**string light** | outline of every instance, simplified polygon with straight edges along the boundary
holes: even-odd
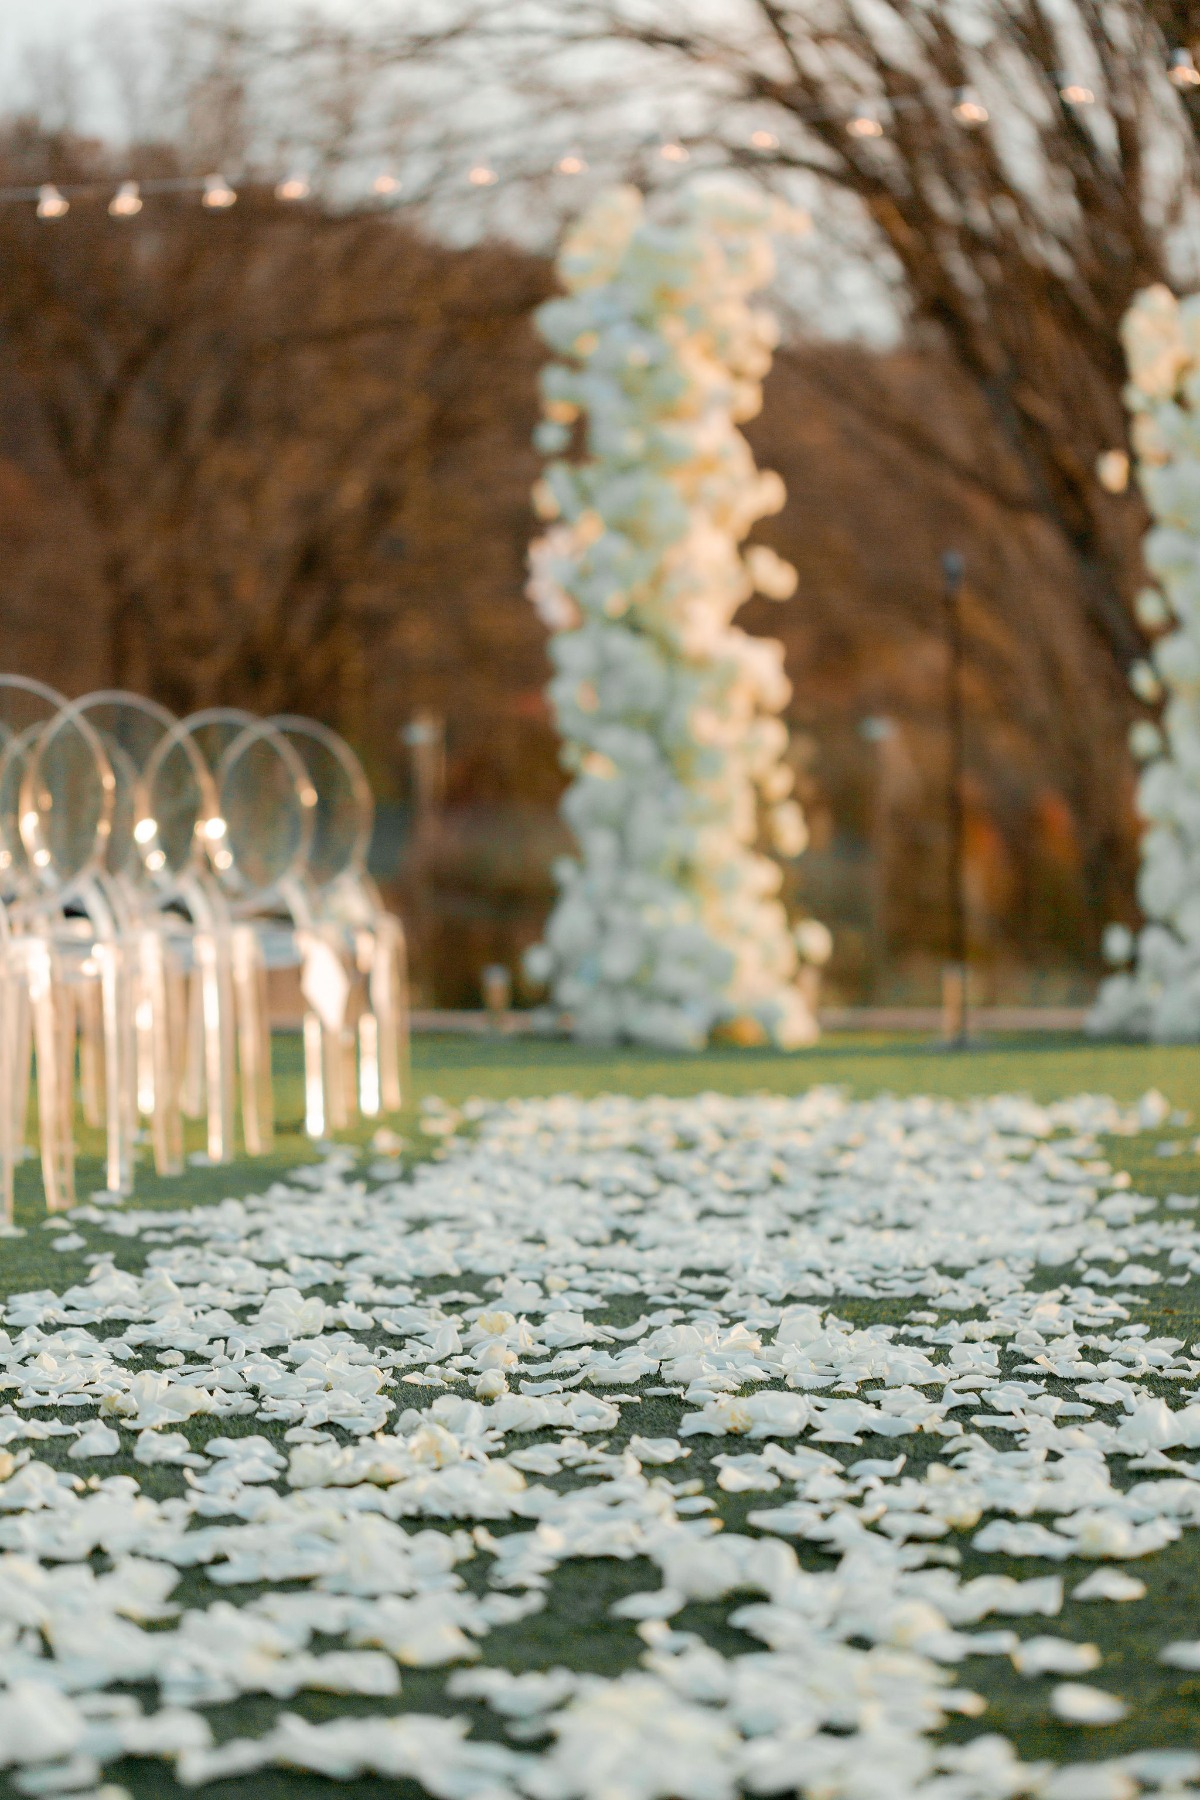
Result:
[[[205,207],[215,210],[223,210],[233,206],[237,199],[237,194],[221,174],[215,173],[204,177],[204,189],[200,201]]]
[[[132,218],[143,210],[143,194],[200,192],[201,203],[209,210],[224,210],[237,203],[237,193],[222,174],[214,173],[202,178],[165,178],[140,183],[132,179],[120,181],[107,206],[114,218]],[[74,184],[65,190],[50,182],[32,188],[0,187],[0,204],[34,201],[37,218],[51,221],[65,217],[71,206],[70,195],[97,196],[104,188],[97,182]],[[961,86],[946,92],[952,117],[965,127],[987,124],[991,113],[972,87]],[[1190,48],[1180,46],[1170,51],[1166,76],[1181,92],[1200,86],[1200,72]],[[1065,105],[1080,107],[1095,104],[1096,94],[1090,87],[1060,71],[1054,77],[1058,93]],[[286,203],[308,199],[312,191],[309,179],[298,171],[279,180],[273,190],[276,198]],[[882,138],[886,128],[876,115],[863,111],[844,122],[847,134],[860,140]],[[372,178],[371,193],[383,200],[401,192],[402,181],[385,169]],[[668,163],[683,164],[690,160],[690,151],[675,138],[659,143],[659,156]],[[554,167],[563,175],[584,173],[589,165],[580,151],[570,150],[560,157]],[[483,161],[467,171],[470,185],[482,188],[497,184],[500,176]],[[750,135],[750,147],[763,153],[779,149],[779,138],[767,129],[755,129]],[[815,108],[796,111],[810,122],[836,121],[838,115]],[[915,96],[898,96],[890,103],[897,107],[916,107],[924,103]]]
[[[71,204],[54,184],[46,183],[39,188],[36,212],[39,218],[50,219],[57,219],[67,215]]]
[[[107,208],[112,217],[133,217],[141,211],[143,204],[138,183],[134,181],[123,181]]]
[[[1180,90],[1200,85],[1200,70],[1197,70],[1192,51],[1185,47],[1172,50],[1169,61],[1168,78]]]
[[[1059,95],[1067,105],[1077,106],[1094,104],[1095,96],[1093,90],[1082,84],[1065,77],[1059,76]]]
[[[1102,452],[1098,457],[1096,463],[1096,474],[1101,485],[1109,494],[1120,495],[1128,489],[1130,474],[1130,461],[1127,452],[1118,448]]]
[[[968,86],[956,89],[952,109],[952,116],[961,124],[972,126],[987,123],[990,115],[987,108],[979,99],[974,89]]]

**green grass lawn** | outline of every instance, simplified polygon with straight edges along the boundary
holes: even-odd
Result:
[[[816,1084],[834,1084],[854,1095],[929,1093],[958,1099],[990,1093],[1019,1091],[1043,1102],[1082,1092],[1103,1093],[1127,1102],[1156,1087],[1178,1108],[1194,1113],[1200,1127],[1200,1046],[1149,1047],[1097,1043],[1075,1034],[999,1035],[965,1051],[946,1051],[936,1040],[871,1034],[840,1035],[799,1053],[719,1047],[699,1054],[669,1054],[626,1047],[613,1052],[563,1041],[448,1035],[419,1036],[413,1043],[412,1106],[387,1123],[424,1149],[416,1120],[420,1100],[435,1095],[456,1103],[476,1095],[500,1100],[557,1093],[686,1096],[705,1092],[797,1094]],[[299,1036],[283,1033],[273,1039],[277,1137],[272,1155],[216,1168],[190,1166],[181,1177],[159,1179],[148,1162],[140,1168],[130,1205],[174,1207],[253,1192],[275,1173],[317,1155],[303,1131],[303,1081]],[[63,1257],[44,1258],[19,1240],[0,1249],[0,1296],[34,1284],[21,1271],[31,1258],[62,1273]],[[17,1223],[30,1225],[43,1215],[41,1175],[36,1159],[29,1157],[17,1172]],[[80,1127],[76,1187],[81,1201],[103,1182],[100,1135]],[[377,1123],[360,1122],[341,1138],[368,1147]],[[190,1121],[185,1128],[189,1156],[203,1150],[203,1128]]]
[[[1158,1047],[1101,1044],[1076,1034],[996,1035],[965,1051],[948,1051],[933,1039],[841,1033],[808,1050],[794,1053],[719,1047],[690,1056],[627,1048],[611,1052],[559,1041],[439,1036],[416,1039],[414,1046],[414,1086],[418,1096],[435,1093],[456,1101],[476,1093],[494,1097],[532,1096],[553,1092],[691,1095],[705,1091],[796,1093],[821,1082],[842,1085],[858,1097],[881,1093],[932,1093],[956,1098],[995,1092],[1025,1092],[1042,1101],[1089,1090],[1129,1099],[1158,1086],[1176,1106],[1200,1110],[1200,1046]]]
[[[1147,1196],[1200,1192],[1200,1160],[1190,1148],[1200,1121],[1200,1047],[1152,1048],[1101,1045],[1067,1036],[998,1039],[959,1054],[916,1040],[878,1037],[837,1038],[797,1055],[719,1049],[691,1057],[627,1050],[612,1053],[523,1039],[421,1038],[414,1044],[414,1101],[433,1093],[456,1102],[473,1095],[502,1098],[561,1092],[689,1095],[706,1091],[796,1093],[816,1083],[838,1083],[856,1095],[926,1093],[956,1097],[1022,1091],[1042,1101],[1090,1090],[1130,1101],[1154,1086],[1197,1121],[1110,1143],[1108,1155]],[[1095,1680],[1130,1703],[1122,1724],[1087,1731],[1054,1722],[1046,1706],[1053,1678],[1025,1679],[1003,1658],[972,1658],[955,1676],[989,1701],[983,1718],[951,1725],[955,1738],[1000,1730],[1028,1757],[1068,1762],[1141,1748],[1195,1744],[1200,1727],[1200,1676],[1165,1668],[1154,1659],[1162,1643],[1200,1635],[1200,1545],[1191,1531],[1167,1550],[1129,1566],[1150,1588],[1145,1600],[1129,1604],[1066,1604],[1060,1619],[988,1620],[1030,1636],[1041,1630],[1100,1644],[1105,1660]],[[570,1564],[556,1575],[547,1611],[482,1640],[482,1660],[520,1669],[568,1665],[612,1675],[635,1664],[644,1647],[629,1622],[612,1620],[607,1610],[623,1593],[659,1584],[652,1564],[601,1561]],[[142,1171],[131,1205],[172,1208],[255,1192],[277,1172],[315,1154],[303,1136],[298,1045],[285,1037],[277,1042],[278,1141],[272,1157],[218,1169],[195,1167],[171,1182]],[[0,1244],[0,1296],[35,1287],[63,1288],[87,1274],[83,1253],[56,1254],[41,1227],[40,1179],[32,1159],[19,1172],[18,1220],[27,1235]],[[202,1791],[218,1800],[278,1800],[334,1794],[339,1789],[320,1777],[276,1772],[216,1784]],[[1200,1336],[1200,1288],[1146,1288],[1145,1308],[1132,1316],[1188,1342]],[[442,1670],[405,1670],[399,1708],[469,1714],[479,1735],[498,1736],[497,1720],[483,1708],[445,1699]],[[1024,1578],[1061,1571],[1068,1591],[1095,1565],[1006,1559],[976,1554],[962,1537],[962,1575],[1003,1570]],[[761,1648],[724,1622],[729,1606],[690,1607],[675,1620],[727,1653]],[[208,1711],[219,1737],[264,1731],[277,1709],[275,1701],[250,1697]],[[614,1448],[634,1430],[650,1435],[673,1433],[680,1403],[647,1396],[612,1435]],[[126,1762],[108,1774],[140,1797],[181,1794],[163,1763]],[[371,1710],[372,1702],[308,1694],[286,1704],[313,1720]],[[154,1495],[179,1491],[179,1471],[120,1460],[106,1469],[128,1469]],[[847,1298],[832,1305],[857,1323],[905,1316],[910,1300],[888,1307]],[[416,1793],[402,1784],[366,1779],[340,1788],[360,1800]],[[739,1529],[761,1496],[721,1495],[721,1511],[731,1529]],[[187,1573],[175,1597],[187,1604],[209,1604],[215,1593],[198,1572]],[[92,1141],[79,1162],[81,1200],[100,1182],[99,1146]],[[704,1475],[710,1455],[729,1447],[721,1440],[694,1439],[688,1475]],[[914,1469],[937,1456],[939,1442],[924,1435],[904,1441]],[[390,1125],[423,1146],[414,1108]],[[895,1453],[891,1441],[868,1439],[847,1457]],[[146,1251],[135,1241],[121,1246],[119,1261],[135,1269]],[[801,1542],[797,1555],[813,1568],[830,1566],[814,1547]],[[37,1454],[65,1468],[61,1439],[52,1439]],[[482,1585],[483,1568],[469,1563],[462,1572]],[[245,1429],[274,1435],[272,1428],[248,1419]],[[0,1795],[16,1794],[0,1776]],[[365,1145],[370,1130],[350,1134]]]

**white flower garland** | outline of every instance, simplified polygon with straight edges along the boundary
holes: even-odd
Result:
[[[1131,746],[1142,767],[1137,805],[1145,824],[1137,892],[1147,922],[1136,938],[1125,926],[1112,925],[1105,934],[1105,954],[1114,965],[1133,964],[1104,983],[1089,1023],[1093,1031],[1173,1041],[1200,1039],[1200,294],[1180,301],[1163,285],[1140,292],[1126,316],[1122,333],[1131,380],[1125,395],[1130,408],[1139,482],[1155,522],[1146,539],[1144,559],[1159,585],[1142,591],[1136,603],[1140,620],[1149,631],[1171,627],[1155,644],[1150,662],[1138,662],[1131,672],[1131,687],[1148,704],[1166,698],[1160,727],[1145,719],[1132,726]]]
[[[765,545],[739,550],[754,521],[784,505],[780,476],[758,469],[736,422],[756,413],[777,332],[772,316],[747,304],[773,272],[768,231],[787,222],[782,208],[751,187],[725,177],[692,186],[676,225],[652,224],[636,189],[620,188],[603,195],[567,237],[558,266],[566,294],[540,309],[539,328],[558,356],[543,376],[546,416],[536,441],[549,454],[567,451],[577,421],[586,420],[585,458],[552,461],[534,493],[540,514],[553,524],[532,547],[529,594],[550,631],[555,675],[549,689],[573,782],[563,806],[582,855],[555,868],[561,893],[544,938],[526,961],[584,1038],[695,1047],[722,1021],[739,1020],[786,1047],[813,1040],[817,1025],[797,979],[800,957],[781,901],[779,864],[754,849],[764,827],[779,854],[798,856],[808,836],[784,761],[787,731],[778,715],[790,695],[779,642],[748,636],[731,622],[753,590],[783,600],[795,590],[796,572]]]

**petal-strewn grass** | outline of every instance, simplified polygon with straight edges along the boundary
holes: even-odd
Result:
[[[417,1087],[442,1101],[389,1125],[412,1149],[315,1156],[293,1129],[272,1161],[143,1182],[125,1209],[89,1205],[45,1229],[26,1164],[17,1216],[27,1233],[0,1246],[4,1376],[0,1424],[0,1792],[88,1791],[105,1779],[138,1794],[318,1794],[721,1796],[890,1781],[889,1794],[1073,1793],[1076,1778],[1029,1766],[1099,1761],[1088,1794],[1194,1777],[1199,1412],[1195,1289],[1200,1051],[1013,1042],[959,1056],[876,1040],[787,1057],[741,1052],[675,1059],[516,1042],[417,1044]],[[285,1043],[278,1073],[281,1119],[299,1118],[298,1070]]]

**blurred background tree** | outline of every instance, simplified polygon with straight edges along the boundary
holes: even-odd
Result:
[[[582,196],[563,163],[660,182],[717,161],[745,165],[811,206],[819,227],[808,270],[833,261],[866,274],[887,323],[872,342],[829,340],[830,307],[803,306],[805,269],[784,270],[792,326],[751,433],[759,460],[782,471],[790,505],[762,534],[800,569],[796,600],[748,612],[748,624],[786,639],[797,776],[814,824],[813,848],[788,871],[794,898],[835,927],[834,992],[847,999],[932,997],[944,944],[945,764],[939,553],[953,545],[967,555],[969,893],[974,955],[998,996],[1084,992],[1105,920],[1131,916],[1134,852],[1126,668],[1145,646],[1134,612],[1142,504],[1098,478],[1097,457],[1125,446],[1117,323],[1131,292],[1182,260],[1194,204],[1191,139],[1167,69],[1181,8],[1076,3],[1068,34],[1037,0],[1005,0],[991,43],[956,35],[947,10],[888,0],[870,33],[847,2],[824,9],[746,0],[709,32],[696,5],[579,3],[566,10],[435,8],[432,26],[366,34],[305,12],[282,33],[227,12],[171,20],[157,82],[125,69],[132,118],[123,148],[80,131],[61,62],[0,142],[0,183],[95,182],[97,192],[51,223],[23,204],[0,207],[0,534],[5,538],[5,662],[74,690],[110,680],[143,688],[181,711],[219,699],[325,717],[360,747],[383,803],[376,858],[413,917],[423,998],[473,1005],[484,962],[515,962],[548,904],[560,777],[545,708],[542,631],[522,592],[539,353],[529,316],[553,281],[545,251],[561,213]],[[136,219],[107,214],[114,179],[199,175],[219,166],[236,178],[237,205],[204,211],[193,193],[149,195]],[[419,715],[446,737],[445,792],[417,815],[405,728]],[[404,207],[370,193],[383,164],[401,171]],[[308,198],[276,196],[302,149]]]

